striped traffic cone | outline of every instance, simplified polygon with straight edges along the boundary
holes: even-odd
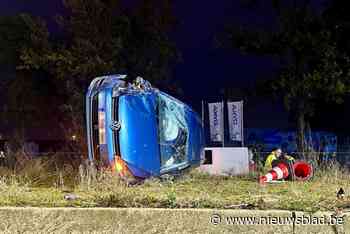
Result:
[[[283,179],[287,178],[291,173],[289,168],[287,164],[285,162],[281,161],[274,167],[265,175],[264,176],[260,176],[259,181],[260,184],[262,184],[276,180]]]

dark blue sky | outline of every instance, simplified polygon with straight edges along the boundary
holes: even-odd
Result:
[[[182,85],[185,95],[181,99],[193,106],[199,111],[201,100],[213,100],[220,97],[220,90],[224,87],[232,87],[236,88],[248,86],[253,84],[255,80],[271,75],[274,69],[278,68],[278,60],[268,57],[262,57],[242,55],[238,50],[230,50],[216,47],[214,40],[217,35],[222,32],[226,24],[247,25],[257,28],[265,27],[272,27],[273,17],[271,6],[265,5],[259,7],[259,10],[249,9],[242,7],[239,0],[235,1],[230,0],[210,1],[181,1],[175,1],[175,13],[180,23],[172,35],[182,55],[183,61],[175,67],[174,73],[175,77]],[[61,0],[0,0],[0,14],[14,14],[22,12],[26,12],[49,19],[64,10]],[[256,109],[260,107],[265,111],[271,112],[273,111],[282,112],[280,108],[271,103],[268,105],[251,107]],[[48,22],[50,28],[54,27],[54,21],[52,20]],[[253,120],[256,112],[252,112]]]
[[[175,4],[175,14],[180,23],[176,29],[171,35],[176,43],[178,48],[182,54],[183,62],[178,64],[174,70],[175,77],[182,85],[185,95],[178,98],[193,106],[199,113],[201,108],[201,100],[213,101],[220,100],[220,90],[225,87],[241,88],[253,85],[255,81],[271,76],[279,66],[279,61],[269,56],[262,57],[242,55],[238,50],[217,48],[214,41],[215,37],[222,32],[226,24],[233,24],[252,27],[256,29],[267,28],[274,29],[273,9],[266,1],[256,9],[245,8],[240,4],[241,0],[195,1],[174,0]],[[294,127],[288,120],[288,114],[284,109],[282,103],[267,99],[255,98],[254,100],[250,99],[244,105],[245,128],[261,127],[279,128]],[[48,21],[50,29],[54,29],[56,25],[52,19],[53,16],[64,11],[62,0],[0,0],[0,15],[11,15],[24,12],[43,17]],[[324,120],[320,126],[327,122],[329,126],[337,125],[341,129],[349,124],[348,117],[341,112],[334,112],[330,110],[317,117]],[[322,9],[326,0],[311,0],[316,9]],[[340,119],[334,123],[328,120],[335,118]],[[132,5],[136,0],[125,0]]]
[[[240,54],[238,50],[226,50],[215,47],[214,38],[223,30],[225,25],[232,23],[241,25],[246,24],[265,27],[271,24],[271,10],[268,5],[259,10],[246,9],[241,7],[240,1],[222,0],[220,2],[204,1],[175,1],[175,13],[180,22],[173,35],[175,41],[182,54],[183,62],[177,65],[175,69],[175,77],[180,80],[184,88],[185,94],[191,93],[191,98],[200,99],[210,96],[215,96],[218,91],[223,87],[232,86],[245,86],[264,74],[268,73],[275,67],[276,61],[265,57],[244,56]],[[14,14],[22,12],[28,12],[49,19],[64,9],[61,0],[52,0],[48,1],[42,0],[0,0],[0,14]],[[193,87],[198,87],[198,82],[203,87],[193,93]],[[49,21],[51,27],[55,24]]]
[[[175,0],[175,14],[179,21],[179,25],[171,35],[182,55],[183,61],[174,68],[174,76],[181,84],[185,95],[179,98],[194,107],[199,113],[201,106],[201,100],[213,101],[220,100],[220,89],[228,87],[241,88],[253,85],[255,81],[271,76],[279,66],[279,61],[275,58],[264,56],[243,55],[236,49],[217,48],[215,44],[215,37],[223,32],[225,25],[232,24],[252,27],[256,29],[266,28],[273,29],[275,20],[272,8],[266,1],[256,9],[243,8],[239,0],[201,1],[191,1]],[[288,120],[288,116],[281,102],[277,103],[269,99],[255,99],[244,103],[245,128],[261,127],[284,128],[293,126]],[[49,28],[53,29],[57,26],[52,19],[53,16],[64,11],[62,0],[0,0],[0,15],[10,15],[24,12],[43,17],[48,20]],[[319,117],[327,120],[332,119],[335,115],[330,111]],[[322,9],[322,2],[327,0],[312,0],[317,9]],[[349,123],[345,116],[340,123]],[[138,0],[130,0],[131,5]]]
[[[196,98],[203,98],[217,96],[221,88],[230,86],[235,87],[240,87],[245,86],[253,82],[258,78],[270,73],[275,67],[276,61],[267,57],[244,56],[237,50],[229,50],[221,48],[217,48],[214,42],[216,37],[224,30],[225,25],[232,23],[240,25],[248,24],[258,27],[261,25],[268,25],[272,23],[271,9],[262,10],[259,12],[249,9],[242,8],[239,1],[220,0],[220,3],[209,1],[177,1],[176,8],[176,14],[180,20],[180,24],[177,29],[175,38],[178,46],[183,55],[184,61],[178,65],[175,71],[175,75],[184,82],[185,92],[190,94],[195,86],[196,90],[194,93]],[[203,87],[199,91],[197,87],[199,84]]]

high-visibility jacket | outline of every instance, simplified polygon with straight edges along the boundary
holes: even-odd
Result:
[[[273,152],[269,154],[266,159],[265,164],[265,168],[269,170],[270,169],[272,169],[272,161],[276,160],[277,158],[277,157]]]
[[[273,161],[278,159],[278,158],[273,152],[269,154],[265,162],[265,168],[269,170],[272,169],[272,163]],[[295,160],[292,156],[286,155],[283,157],[281,158],[283,158],[290,161],[294,161]]]

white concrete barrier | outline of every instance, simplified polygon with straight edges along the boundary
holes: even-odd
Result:
[[[242,147],[209,147],[205,149],[204,161],[200,168],[201,171],[206,172],[213,175],[243,175],[249,173],[249,165],[248,148]]]

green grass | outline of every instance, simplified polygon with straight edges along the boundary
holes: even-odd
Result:
[[[350,173],[335,167],[321,170],[316,172],[312,180],[307,182],[287,182],[275,184],[259,185],[257,181],[257,175],[251,175],[243,177],[233,177],[210,176],[194,170],[173,180],[162,180],[153,178],[140,185],[130,187],[116,176],[110,173],[80,169],[76,170],[68,165],[54,168],[45,160],[34,160],[25,167],[18,170],[10,170],[0,167],[0,206],[24,206],[47,207],[139,207],[192,208],[217,208],[230,209],[242,207],[248,204],[251,209],[272,209],[295,210],[312,212],[319,211],[332,211],[339,208],[350,208],[350,181]],[[338,200],[335,195],[340,186],[344,188],[346,195],[344,200]],[[66,201],[63,196],[68,193],[73,193],[79,197],[72,201]]]

